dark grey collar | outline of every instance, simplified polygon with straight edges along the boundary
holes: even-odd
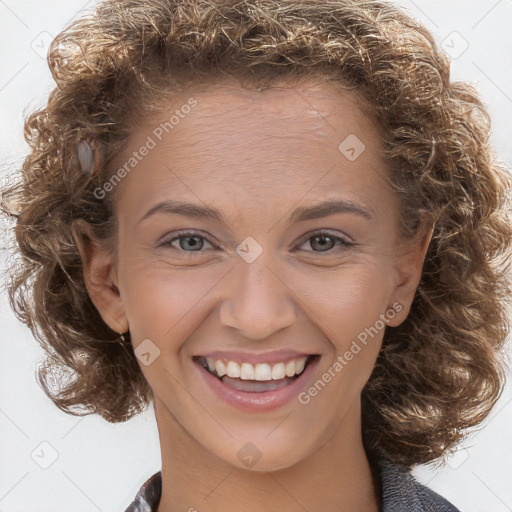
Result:
[[[461,512],[444,498],[431,489],[418,482],[406,467],[395,464],[386,459],[381,459],[377,461],[381,481],[382,491],[382,512]]]
[[[382,496],[382,503],[381,512],[461,512],[441,496],[415,479],[408,469],[403,466],[395,464],[385,458],[377,461],[379,475],[381,480]],[[156,512],[161,497],[162,487],[161,472],[159,471],[149,478],[140,489],[134,500],[128,507],[125,512]]]

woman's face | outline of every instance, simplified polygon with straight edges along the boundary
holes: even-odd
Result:
[[[137,127],[124,151],[118,155],[111,169],[125,168],[116,205],[118,226],[116,258],[97,246],[93,249],[90,267],[105,278],[102,284],[87,286],[105,321],[118,332],[129,331],[143,373],[154,393],[159,425],[174,425],[169,431],[181,430],[213,455],[234,466],[247,467],[265,471],[291,466],[315,452],[335,435],[344,421],[360,421],[360,394],[371,373],[380,348],[385,325],[396,326],[405,319],[420,276],[426,241],[398,237],[399,205],[386,180],[386,164],[379,151],[378,128],[357,109],[357,97],[319,85],[281,81],[281,88],[248,91],[231,82],[195,89]],[[230,372],[221,379],[203,367],[209,363],[220,373]],[[285,376],[299,373],[306,357],[307,366],[297,378]]]

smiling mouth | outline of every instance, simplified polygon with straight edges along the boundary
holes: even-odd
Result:
[[[261,363],[254,365],[247,363],[240,363],[218,359],[214,360],[209,357],[195,356],[194,361],[201,365],[207,371],[218,379],[225,385],[237,390],[251,393],[273,391],[286,386],[300,378],[309,364],[321,357],[315,353],[311,355],[279,362],[271,365],[266,363]]]

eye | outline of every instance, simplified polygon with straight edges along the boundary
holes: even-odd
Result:
[[[179,232],[171,238],[164,238],[157,247],[170,247],[181,252],[187,253],[202,252],[205,241],[213,247],[211,243],[206,240],[206,238],[197,232]]]
[[[163,239],[157,247],[169,247],[183,253],[202,253],[206,241],[211,247],[216,248],[205,237],[198,232],[190,231],[176,233],[171,237]],[[357,244],[346,239],[332,234],[326,231],[319,230],[304,236],[294,247],[295,251],[308,240],[310,243],[310,247],[314,250],[306,252],[331,252],[334,247],[342,248],[355,247]]]
[[[293,247],[296,249],[305,242],[310,241],[310,247],[314,250],[309,252],[333,252],[331,251],[339,242],[338,247],[344,248],[357,246],[357,244],[346,239],[332,234],[326,231],[318,230],[302,238],[298,244]]]

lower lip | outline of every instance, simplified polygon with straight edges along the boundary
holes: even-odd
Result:
[[[301,375],[290,384],[277,390],[262,392],[246,392],[234,389],[226,385],[197,362],[194,363],[205,382],[213,392],[216,395],[225,402],[239,409],[249,412],[256,412],[271,411],[283,406],[298,396],[302,388],[306,386],[309,377],[312,373],[320,358],[316,358],[309,363]]]

